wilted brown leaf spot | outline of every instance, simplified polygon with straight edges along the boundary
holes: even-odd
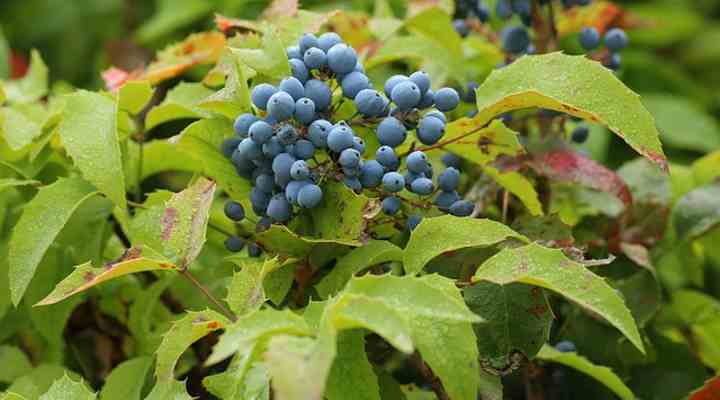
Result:
[[[87,282],[90,282],[95,279],[96,276],[94,272],[88,271],[83,275],[83,279]]]
[[[178,209],[171,207],[167,207],[165,211],[161,220],[161,225],[162,229],[161,238],[165,241],[169,240],[173,230],[178,222]]]

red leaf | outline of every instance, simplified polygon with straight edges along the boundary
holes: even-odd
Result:
[[[24,77],[27,72],[29,68],[29,62],[27,56],[24,55],[14,50],[11,50],[10,55],[10,65],[11,69],[10,78],[13,79],[18,79]]]
[[[539,174],[556,181],[577,183],[583,186],[613,194],[627,206],[632,205],[632,195],[626,184],[617,174],[598,163],[578,153],[568,149],[560,149],[537,155],[530,164]]]
[[[106,88],[111,92],[115,92],[129,79],[130,75],[128,72],[115,67],[112,67],[102,72],[102,79],[104,80]]]
[[[705,385],[701,388],[695,391],[690,395],[689,400],[720,400],[720,376],[715,376],[717,377],[712,378],[705,382]]]

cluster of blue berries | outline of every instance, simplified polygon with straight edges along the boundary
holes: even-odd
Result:
[[[598,30],[593,27],[584,27],[580,34],[580,45],[587,51],[591,51],[596,49],[600,46],[602,41],[609,52],[603,61],[605,66],[612,70],[616,70],[620,68],[621,62],[621,57],[619,52],[628,45],[628,38],[626,33],[620,28],[613,28],[608,30],[602,38]]]
[[[353,191],[371,190],[382,198],[382,207],[386,215],[395,215],[400,211],[402,200],[398,193],[406,189],[420,196],[436,195],[434,202],[442,210],[460,216],[471,215],[474,204],[461,199],[457,191],[460,176],[458,168],[450,166],[437,176],[437,182],[433,182],[433,169],[426,155],[421,150],[400,155],[395,149],[405,142],[409,131],[415,130],[416,140],[425,145],[435,145],[445,134],[446,118],[444,113],[456,108],[460,100],[458,92],[451,88],[431,89],[430,76],[421,70],[408,76],[394,75],[386,81],[381,92],[373,88],[354,49],[343,42],[337,34],[330,32],[317,36],[309,33],[302,36],[298,44],[287,49],[292,76],[285,78],[276,86],[266,83],[257,84],[252,90],[251,99],[256,112],[239,115],[234,124],[235,136],[225,141],[222,146],[223,154],[232,160],[239,174],[253,183],[250,199],[253,212],[261,218],[259,225],[266,227],[273,223],[286,224],[298,210],[315,208],[323,201],[323,183],[330,179],[341,181]],[[380,147],[371,158],[365,158],[366,148],[364,141],[352,129],[355,124],[374,127]],[[336,121],[337,110],[345,99],[352,100],[358,112],[347,121]],[[226,210],[227,217],[238,221],[238,203],[230,202]],[[416,226],[419,217],[408,218],[408,227]]]

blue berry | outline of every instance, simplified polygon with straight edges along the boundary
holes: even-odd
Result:
[[[426,171],[428,167],[427,156],[421,151],[414,151],[407,156],[406,162],[408,170],[412,172],[418,173],[422,173]]]
[[[391,98],[392,89],[399,83],[405,81],[409,79],[407,76],[403,75],[394,75],[387,79],[384,85],[384,91],[387,97]]]
[[[238,137],[232,137],[224,140],[221,146],[221,150],[223,154],[226,158],[231,158],[233,153],[237,148],[239,144],[244,138]]]
[[[262,149],[261,145],[257,143],[250,138],[247,138],[242,140],[237,149],[239,156],[247,160],[256,160],[262,158]]]
[[[245,244],[245,241],[241,238],[237,236],[229,236],[224,242],[224,244],[227,250],[233,252],[238,252],[242,250]]]
[[[426,117],[432,117],[440,119],[443,123],[446,123],[447,122],[446,117],[443,112],[437,111],[431,111],[425,114]]]
[[[353,138],[354,136],[352,131],[347,125],[343,124],[336,124],[332,129],[328,135],[327,140],[327,144],[329,149],[334,152],[339,153],[346,149],[353,147]]]
[[[286,185],[285,192],[285,196],[287,200],[290,204],[298,205],[298,196],[301,189],[307,185],[312,184],[311,180],[293,180]]]
[[[233,201],[229,201],[225,203],[224,210],[225,215],[230,219],[234,221],[240,221],[244,219],[245,215],[245,211],[243,207],[240,203]]]
[[[327,55],[328,65],[332,71],[338,74],[346,74],[351,72],[355,68],[357,61],[357,55],[354,49],[342,43],[337,43],[328,50]]]
[[[296,101],[294,114],[296,119],[301,123],[306,125],[310,123],[314,120],[315,116],[315,104],[311,99],[303,97]]]
[[[297,202],[300,207],[307,208],[313,208],[320,204],[321,200],[322,202],[323,194],[322,189],[318,186],[314,184],[309,184],[302,187],[298,194]]]
[[[565,340],[565,341],[558,342],[555,346],[556,349],[561,352],[576,352],[577,350],[575,345],[573,342]]]
[[[361,183],[364,188],[375,188],[381,184],[384,173],[384,168],[378,161],[374,160],[369,160],[363,164],[360,168],[360,176],[359,178]]]
[[[345,177],[354,177],[359,178],[361,172],[360,168],[360,164],[356,165],[358,166],[347,167],[343,167],[341,168]]]
[[[244,139],[248,135],[250,126],[255,122],[259,120],[259,118],[249,113],[245,113],[240,115],[235,119],[233,127],[236,134]]]
[[[512,26],[504,29],[501,33],[501,38],[503,50],[509,53],[516,54],[524,52],[530,44],[530,38],[527,30],[521,26]]]
[[[306,162],[302,160],[296,160],[292,165],[290,171],[290,175],[293,179],[298,180],[304,180],[308,178],[310,174],[310,170]]]
[[[476,100],[476,90],[479,86],[480,85],[476,82],[469,82],[465,91],[465,95],[463,97],[463,101],[467,103],[474,104],[475,104]]]
[[[261,121],[257,121],[250,126],[249,133],[249,137],[256,143],[261,145],[267,142],[273,135],[273,130],[272,126],[264,121],[259,120]]]
[[[323,148],[327,147],[327,138],[331,129],[333,128],[333,125],[329,122],[325,120],[316,120],[309,125],[308,132],[308,137],[315,147],[319,148]]]
[[[314,79],[310,79],[305,84],[305,96],[311,99],[315,104],[316,111],[325,111],[331,103],[332,97],[332,93],[328,85],[322,81]]]
[[[399,167],[400,163],[399,159],[395,153],[392,147],[386,145],[382,145],[376,152],[375,156],[377,161],[384,167],[389,170],[395,170]]]
[[[571,135],[571,140],[576,143],[581,144],[588,140],[589,135],[589,131],[588,127],[581,125],[576,127],[575,127]]]
[[[261,232],[265,231],[271,227],[272,221],[269,217],[265,216],[262,216],[258,221],[255,229],[257,233],[261,233]]]
[[[437,143],[444,134],[445,132],[445,123],[439,119],[432,116],[424,116],[421,120],[416,132],[418,140],[425,145],[431,145]]]
[[[502,19],[506,20],[512,17],[513,13],[512,4],[511,6],[510,0],[498,0],[495,11],[497,16]]]
[[[253,211],[257,215],[265,215],[265,212],[270,200],[270,194],[269,194],[255,187],[251,189],[250,198],[251,204]]]
[[[460,175],[459,171],[455,168],[449,167],[438,176],[438,184],[441,189],[448,192],[456,190],[459,184],[460,179]]]
[[[393,192],[397,192],[402,191],[405,185],[405,181],[404,177],[400,174],[396,172],[388,172],[383,175],[382,181],[383,187],[386,191]]]
[[[412,231],[419,225],[422,220],[422,216],[418,215],[413,215],[409,216],[406,222],[406,227],[408,231]]]
[[[451,191],[447,192],[442,190],[435,199],[434,204],[438,206],[439,209],[443,210],[447,210],[456,202],[461,199],[459,195],[456,191]]]
[[[350,99],[354,99],[361,90],[366,89],[370,89],[371,87],[368,77],[364,73],[360,72],[352,72],[342,78],[341,84],[343,96]]]
[[[405,80],[397,84],[392,90],[391,95],[391,99],[400,110],[405,111],[417,106],[421,99],[422,93],[416,84],[409,80]]]
[[[300,139],[294,144],[294,148],[292,154],[297,158],[301,160],[306,160],[312,158],[315,152],[315,147],[311,141],[304,139]]]
[[[295,101],[289,93],[283,91],[279,91],[269,98],[267,105],[267,110],[269,115],[279,121],[285,121],[293,116],[295,108]]]
[[[396,147],[403,143],[406,139],[406,129],[403,123],[395,117],[385,117],[377,127],[377,136],[380,144],[392,147]]]
[[[287,153],[281,153],[273,159],[272,166],[272,171],[276,174],[276,179],[280,178],[282,182],[283,181],[289,180],[291,175],[290,176],[291,169],[293,165],[296,160],[296,158],[291,155]]]
[[[472,202],[465,200],[458,200],[451,205],[449,209],[449,213],[454,216],[463,217],[470,216],[474,210],[474,205]]]
[[[304,54],[303,59],[306,65],[310,69],[319,69],[323,67],[327,64],[327,56],[324,51],[316,47],[314,47],[307,50]]]
[[[401,200],[397,197],[392,196],[390,197],[386,197],[382,202],[382,208],[383,212],[387,215],[394,215],[400,210],[401,206]]]
[[[259,174],[255,179],[255,187],[266,193],[272,194],[275,185],[273,176],[269,174]]]
[[[432,180],[424,177],[416,179],[412,182],[410,190],[414,193],[421,195],[428,195],[432,193],[434,189]]]
[[[372,89],[363,89],[355,96],[354,102],[358,111],[362,114],[369,117],[375,117],[381,115],[386,105],[385,99],[376,91]]]
[[[280,141],[284,145],[289,145],[294,143],[298,140],[299,135],[296,129],[291,125],[281,125],[278,130],[276,136]]]
[[[281,194],[277,194],[271,198],[266,211],[267,215],[275,222],[286,222],[290,219],[291,213],[291,207],[289,203],[285,197]]]
[[[619,69],[621,65],[621,55],[618,53],[612,53],[609,58],[606,65],[611,70],[615,71]]]
[[[437,91],[434,96],[435,105],[439,110],[443,112],[447,112],[452,110],[456,108],[459,103],[459,96],[456,90],[451,88],[442,88]]]
[[[326,32],[319,36],[317,42],[318,40],[318,45],[320,49],[327,53],[328,50],[337,44],[342,43],[342,39],[337,33],[333,32]]]
[[[360,160],[360,153],[356,150],[352,148],[349,148],[342,151],[338,160],[339,164],[343,167],[348,168],[354,168],[359,166]]]
[[[358,136],[354,136],[353,139],[353,149],[357,150],[362,155],[365,151],[365,144],[362,138]]]
[[[616,52],[621,50],[626,47],[628,43],[628,39],[626,33],[622,29],[618,28],[613,28],[606,32],[604,39],[605,44],[608,49],[612,52]]]
[[[262,110],[266,110],[267,104],[269,100],[272,96],[278,92],[277,88],[271,85],[266,83],[262,83],[254,87],[251,94],[251,99],[253,104],[258,108]]]
[[[433,106],[435,102],[434,96],[435,96],[433,91],[431,90],[427,90],[422,96],[420,101],[417,106],[417,108],[421,109],[425,109]]]
[[[358,177],[354,176],[346,176],[343,178],[343,182],[346,186],[354,191],[358,191],[362,190],[362,185]]]
[[[252,243],[252,242],[248,244],[247,249],[249,257],[256,258],[260,257],[262,254],[262,249],[255,243]]]
[[[592,50],[599,46],[600,42],[600,35],[597,29],[593,27],[586,27],[581,30],[580,36],[580,43],[582,47],[586,50]]]
[[[513,12],[523,17],[528,17],[531,13],[531,5],[530,0],[511,0],[511,5]]]
[[[452,21],[452,22],[454,30],[462,37],[464,37],[468,36],[470,32],[470,28],[464,19],[456,19]]]
[[[289,62],[291,69],[292,76],[296,78],[301,82],[304,83],[310,78],[310,74],[303,60],[299,59],[293,59],[295,58],[289,60]]]
[[[306,33],[299,39],[299,48],[300,54],[304,55],[307,50],[313,47],[319,47],[318,39],[314,34],[310,33]]]
[[[291,46],[287,47],[286,52],[288,59],[302,59],[302,54],[300,50],[299,46]]]
[[[427,92],[430,88],[431,81],[429,76],[426,72],[422,71],[417,71],[409,76],[409,80],[416,84],[419,89],[421,93]]]

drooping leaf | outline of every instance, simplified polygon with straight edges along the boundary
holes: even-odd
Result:
[[[125,189],[125,181],[117,132],[117,104],[111,99],[102,95],[86,91],[79,91],[67,97],[62,119],[59,129],[61,139],[66,149],[85,178],[121,208],[126,208]]]
[[[473,278],[474,282],[485,280],[503,285],[514,282],[524,283],[549,289],[575,302],[602,317],[624,334],[637,349],[644,353],[644,347],[635,323],[630,312],[617,292],[601,278],[590,271],[583,265],[567,258],[561,250],[546,248],[536,244],[531,244],[514,249],[505,249],[482,264]]]
[[[543,55],[522,57],[507,67],[494,71],[490,76],[476,91],[477,104],[479,112],[474,118],[481,126],[502,113],[522,108],[539,107],[563,112],[598,123],[602,123],[625,140],[630,146],[666,171],[667,162],[659,140],[659,135],[652,117],[642,104],[638,96],[630,90],[607,69],[597,62],[591,61],[583,56],[571,56],[560,53],[551,53]]]
[[[498,222],[486,219],[480,219],[460,218],[448,215],[439,217],[423,219],[419,225],[412,233],[409,241],[404,251],[403,261],[405,271],[409,274],[415,274],[421,271],[426,264],[434,258],[446,252],[467,248],[490,246],[511,238],[523,241],[527,240],[522,235],[518,234],[508,227]]]
[[[84,180],[74,179],[60,179],[54,183],[40,189],[37,194],[25,207],[23,214],[13,230],[10,242],[8,255],[10,267],[9,271],[11,298],[15,306],[19,303],[36,270],[43,256],[77,208],[85,201],[97,193],[93,187]],[[42,224],[37,223],[42,220]]]
[[[162,123],[179,119],[197,119],[211,116],[210,113],[199,106],[202,100],[213,94],[212,90],[207,88],[199,83],[190,83],[182,82],[168,92],[163,102],[151,109],[147,114],[145,120],[145,127],[149,130]]]
[[[718,199],[720,199],[720,182],[716,182],[699,188],[692,191],[684,196],[678,201],[673,210],[673,223],[680,238],[686,239],[698,237],[708,232],[720,224],[720,208],[718,205]]]
[[[574,352],[561,352],[548,345],[544,345],[538,354],[536,358],[546,361],[558,363],[570,367],[590,376],[604,385],[615,393],[619,397],[624,400],[631,400],[635,398],[632,392],[614,372],[609,367],[599,366],[594,364],[584,357]]]
[[[353,250],[351,252],[339,259],[329,274],[324,277],[315,287],[322,298],[327,298],[339,292],[355,273],[359,272],[371,266],[391,261],[401,261],[403,256],[403,251],[398,247],[387,241],[373,240],[364,245]]]
[[[41,306],[54,304],[99,284],[124,275],[146,271],[161,270],[177,270],[176,266],[168,261],[161,255],[149,248],[134,247],[129,249],[121,259],[104,265],[100,267],[93,267],[91,262],[76,266],[75,270],[58,284],[55,289],[36,305]]]
[[[200,312],[188,312],[185,316],[173,323],[172,327],[165,335],[162,342],[156,352],[156,360],[155,375],[159,383],[174,381],[174,371],[176,363],[182,354],[190,345],[212,332],[227,327],[229,322],[225,317],[211,310],[207,310]]]
[[[68,375],[64,375],[63,377],[55,381],[46,393],[40,396],[39,400],[93,400],[96,398],[96,394],[91,391],[84,383],[72,380]]]
[[[11,367],[0,370],[0,383],[9,384],[19,377],[28,373],[32,370],[32,366],[27,356],[17,347],[6,345],[2,345],[0,348],[0,365],[12,366]]]
[[[41,57],[40,53],[36,50],[31,50],[31,56],[30,67],[25,76],[19,79],[3,83],[3,87],[7,100],[14,103],[29,103],[38,100],[47,94],[48,90],[48,69]]]
[[[504,369],[511,363],[509,357],[513,351],[519,351],[529,359],[533,358],[548,339],[550,327],[553,317],[547,299],[543,290],[522,284],[501,285],[489,282],[479,282],[463,290],[463,295],[468,306],[471,310],[481,316],[485,321],[474,325],[480,356],[491,368]]]
[[[114,368],[105,380],[105,382],[100,392],[100,400],[141,400],[142,388],[153,361],[151,357],[144,356],[131,359],[123,362]]]

